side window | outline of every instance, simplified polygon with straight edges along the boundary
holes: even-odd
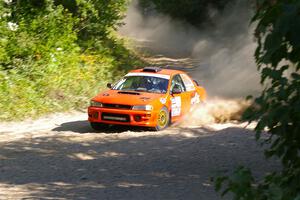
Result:
[[[186,90],[186,89],[182,80],[179,74],[178,74],[174,76],[171,83],[171,91],[175,86],[179,88],[180,88],[181,92],[185,92]]]
[[[194,91],[195,89],[195,87],[192,80],[185,74],[180,74],[181,77],[184,83],[185,87],[187,91]]]

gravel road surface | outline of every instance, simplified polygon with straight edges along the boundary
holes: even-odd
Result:
[[[161,132],[152,132],[141,129],[125,127],[114,127],[102,133],[96,133],[89,127],[85,113],[75,112],[64,114],[56,114],[34,121],[28,121],[17,123],[0,123],[0,199],[87,199],[138,200],[142,199],[149,200],[161,199],[166,200],[171,199],[194,200],[214,200],[221,199],[215,191],[211,177],[221,173],[231,173],[238,165],[246,165],[253,169],[253,173],[257,177],[270,170],[276,168],[277,163],[264,161],[261,147],[254,141],[254,132],[250,129],[244,129],[244,124],[215,124],[199,127],[173,127]]]

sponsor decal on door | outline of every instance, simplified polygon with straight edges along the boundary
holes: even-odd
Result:
[[[175,97],[171,98],[171,115],[172,117],[177,116],[179,116],[181,113],[181,97],[179,96],[177,97]]]

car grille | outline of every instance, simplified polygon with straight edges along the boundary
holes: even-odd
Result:
[[[128,105],[116,104],[103,104],[104,109],[105,108],[117,109],[121,109],[130,110],[132,109],[132,106]]]
[[[124,114],[120,114],[106,113],[102,113],[101,118],[103,119],[101,120],[110,121],[125,122],[130,122],[130,118],[129,115]]]

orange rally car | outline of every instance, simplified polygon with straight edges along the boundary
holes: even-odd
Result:
[[[105,125],[112,124],[127,125],[149,127],[153,128],[155,130],[161,130],[165,128],[170,124],[179,120],[193,108],[193,105],[197,104],[206,99],[206,92],[204,88],[199,86],[197,82],[192,80],[185,72],[176,70],[164,69],[156,67],[146,67],[144,68],[131,71],[115,84],[107,84],[109,90],[106,91],[99,94],[91,100],[91,104],[88,109],[88,119],[93,129],[97,130],[101,130]]]

